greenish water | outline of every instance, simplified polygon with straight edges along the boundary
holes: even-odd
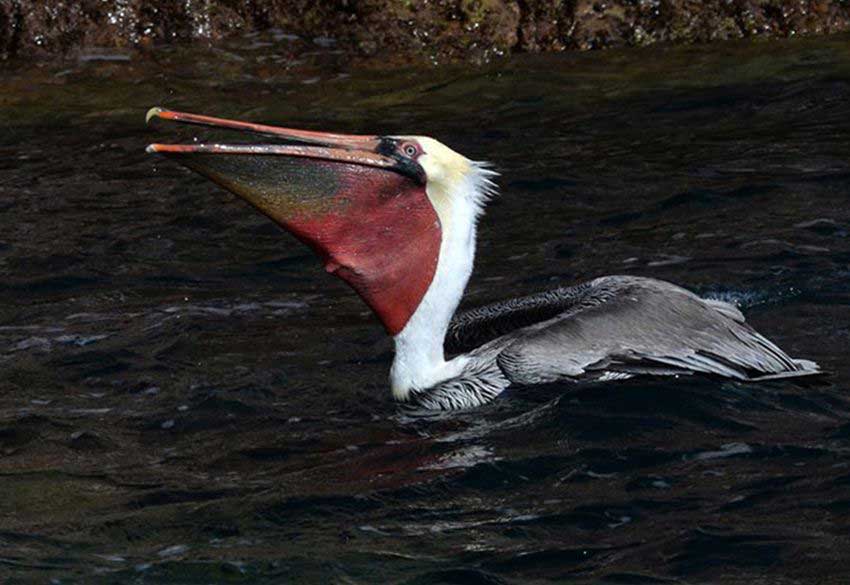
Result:
[[[352,66],[332,51],[293,55],[283,40],[250,37],[213,50],[164,49],[122,61],[88,60],[7,68],[0,75],[0,576],[9,582],[114,583],[549,583],[845,583],[850,576],[850,475],[848,401],[850,326],[850,42],[846,38],[542,56],[519,56],[483,67],[385,70]],[[392,349],[378,324],[343,284],[328,277],[304,247],[230,196],[173,164],[144,154],[146,143],[199,132],[144,125],[144,113],[151,105],[296,127],[351,132],[428,134],[500,170],[501,193],[482,222],[477,268],[467,295],[471,305],[618,272],[655,276],[740,303],[751,322],[793,355],[816,360],[831,374],[817,383],[746,385],[708,380],[651,380],[513,391],[488,407],[431,420],[410,420],[396,410],[386,384]]]

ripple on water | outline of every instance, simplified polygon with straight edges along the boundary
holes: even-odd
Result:
[[[847,305],[850,158],[841,155],[850,127],[846,39],[553,56],[518,56],[476,71],[448,68],[363,71],[337,63],[330,42],[295,60],[287,32],[275,31],[208,50],[151,48],[156,59],[85,60],[15,73],[0,82],[0,169],[0,501],[2,564],[26,578],[118,582],[662,583],[743,581],[844,582],[848,531]],[[326,277],[303,246],[229,196],[166,161],[152,162],[142,146],[165,137],[206,139],[206,133],[143,126],[144,111],[154,105],[315,129],[434,135],[471,157],[496,162],[504,191],[481,222],[479,251],[468,302],[475,304],[617,272],[664,278],[741,307],[755,326],[795,356],[817,359],[831,372],[821,380],[750,385],[693,378],[511,389],[496,403],[473,412],[423,415],[395,409],[385,384],[393,347],[348,289]]]

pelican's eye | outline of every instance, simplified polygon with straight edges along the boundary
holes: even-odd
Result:
[[[404,155],[410,158],[415,158],[421,154],[421,150],[417,144],[412,142],[406,142],[401,145],[401,150]]]

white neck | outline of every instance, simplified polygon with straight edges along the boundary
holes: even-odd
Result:
[[[459,374],[467,360],[461,356],[446,362],[444,352],[444,340],[451,318],[456,310],[472,271],[475,253],[477,216],[492,187],[488,177],[493,172],[473,165],[471,172],[449,192],[438,192],[429,188],[428,194],[440,218],[442,230],[442,237],[438,262],[431,285],[403,330],[395,336],[395,356],[390,376],[393,395],[398,400],[406,400],[411,390],[426,389]]]

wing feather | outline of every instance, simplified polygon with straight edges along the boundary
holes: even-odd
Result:
[[[791,358],[772,342],[751,328],[736,307],[720,301],[705,300],[680,287],[659,280],[615,275],[595,280],[570,296],[567,309],[549,319],[525,326],[514,332],[497,359],[507,378],[514,383],[529,384],[587,377],[597,377],[606,373],[641,374],[710,374],[741,380],[753,380],[806,375],[820,372],[815,363]]]

